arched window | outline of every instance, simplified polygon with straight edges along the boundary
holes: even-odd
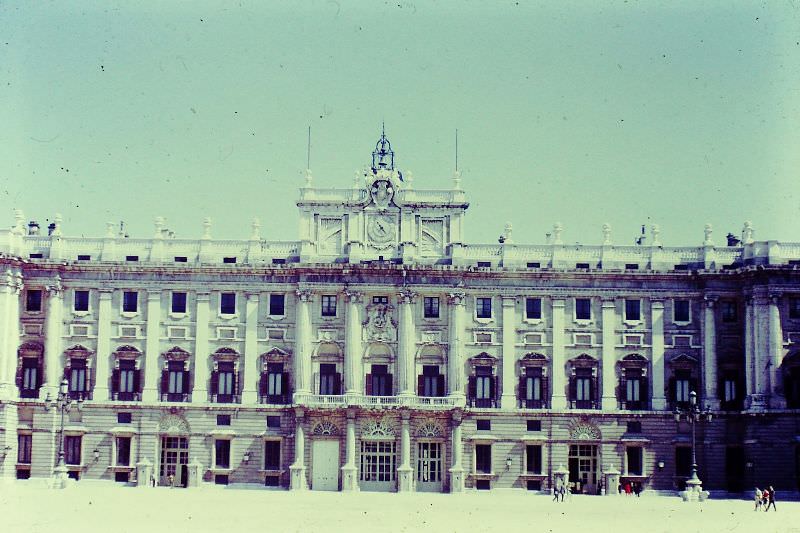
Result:
[[[598,382],[597,378],[598,360],[585,353],[570,360],[569,399],[571,409],[600,409],[600,404],[598,397]]]

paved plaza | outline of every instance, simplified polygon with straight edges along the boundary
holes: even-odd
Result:
[[[80,483],[61,491],[52,491],[35,482],[0,486],[1,531],[12,533],[113,531],[119,533],[206,531],[229,532],[264,531],[274,532],[359,531],[381,532],[385,531],[442,532],[493,531],[559,532],[568,531],[714,532],[719,531],[800,532],[800,502],[777,502],[778,512],[754,512],[751,502],[742,500],[712,500],[699,504],[682,503],[677,497],[645,495],[638,499],[631,497],[576,496],[564,503],[552,503],[549,496],[510,491],[470,492],[461,495],[372,493],[295,492],[214,488],[191,490],[159,488],[146,490],[103,484]]]

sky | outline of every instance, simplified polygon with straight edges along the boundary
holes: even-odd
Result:
[[[766,2],[718,1],[484,1],[354,2],[327,0],[288,2],[124,2],[83,0],[79,2],[0,2],[0,227],[12,226],[14,207],[43,224],[61,212],[65,236],[102,237],[106,222],[124,222],[131,237],[151,237],[155,216],[163,216],[178,238],[199,238],[204,217],[212,217],[214,239],[247,239],[253,216],[261,218],[264,239],[295,240],[298,234],[297,197],[307,163],[308,127],[312,132],[310,165],[316,187],[350,187],[355,171],[367,165],[384,121],[398,168],[413,172],[416,188],[450,188],[455,164],[455,130],[458,134],[458,165],[470,205],[465,222],[466,242],[495,243],[507,221],[513,224],[516,243],[542,243],[555,222],[563,223],[563,242],[601,243],[603,223],[611,223],[615,244],[632,244],[642,224],[658,223],[665,246],[700,245],[705,223],[713,223],[716,244],[723,244],[728,231],[740,236],[744,220],[752,220],[756,239],[800,242],[800,0]]]

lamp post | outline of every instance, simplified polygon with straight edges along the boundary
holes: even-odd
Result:
[[[699,500],[702,489],[702,483],[697,474],[698,467],[696,457],[696,426],[700,421],[712,421],[712,412],[708,409],[701,409],[697,401],[697,392],[691,391],[689,395],[689,407],[683,409],[676,407],[674,413],[675,421],[680,422],[683,418],[690,423],[692,431],[692,458],[691,473],[689,478],[686,482],[687,488],[687,500]]]
[[[65,377],[61,382],[57,396],[54,400],[50,397],[49,393],[45,400],[45,411],[54,408],[60,410],[60,432],[57,463],[53,471],[51,483],[51,488],[62,489],[66,487],[67,477],[67,468],[65,463],[64,440],[64,414],[70,412],[73,404],[73,400],[69,395],[69,384]],[[81,399],[76,402],[78,408],[81,409]]]

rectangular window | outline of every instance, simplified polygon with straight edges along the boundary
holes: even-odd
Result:
[[[131,444],[131,437],[116,437],[116,466],[130,466]]]
[[[280,441],[274,440],[265,440],[264,465],[264,470],[280,470]]]
[[[490,319],[492,316],[492,298],[481,297],[476,299],[476,317],[479,318]]]
[[[530,408],[539,408],[544,407],[543,402],[543,375],[542,368],[538,367],[528,367],[524,369],[525,374],[521,384],[523,390],[519,391],[522,393],[523,407]]]
[[[527,268],[540,268],[540,262],[530,262],[526,263],[526,265]]]
[[[439,297],[424,297],[424,318],[439,318]]]
[[[132,394],[138,392],[135,382],[136,376],[135,360],[119,360],[119,383],[117,392],[121,394],[120,400],[128,400],[132,399]]]
[[[638,299],[625,299],[625,320],[630,321],[637,321],[641,320],[641,301]]]
[[[32,434],[18,434],[18,455],[17,462],[21,464],[31,464],[32,450]]]
[[[491,445],[487,444],[475,444],[475,457],[476,473],[492,473],[491,450]]]
[[[640,378],[630,378],[625,380],[626,387],[625,396],[626,402],[631,403],[637,403],[641,401],[640,392]]]
[[[89,290],[74,290],[74,305],[73,307],[74,311],[85,312],[89,310]]]
[[[673,319],[674,322],[690,322],[690,304],[689,300],[674,300]]]
[[[277,429],[281,427],[281,417],[278,415],[271,415],[266,417],[266,427],[268,428]]]
[[[128,255],[125,260],[129,262],[138,262],[139,260],[139,256],[135,255]]]
[[[540,474],[542,471],[542,449],[541,445],[526,445],[526,472],[533,474]]]
[[[122,311],[128,313],[136,313],[138,310],[138,292],[132,291],[124,291],[123,294],[122,307]]]
[[[418,442],[417,467],[417,482],[442,482],[442,443],[434,442]]]
[[[627,475],[634,476],[639,476],[643,475],[643,449],[640,447],[626,447],[627,469]]]
[[[373,304],[384,304],[384,305],[388,304],[388,297],[386,296],[373,296],[372,300]]]
[[[231,424],[231,415],[225,414],[218,414],[217,417],[217,426],[230,426]]]
[[[174,256],[174,262],[179,263],[186,263],[188,260],[189,259],[185,256]]]
[[[691,372],[684,370],[677,370],[675,376],[675,401],[681,403],[688,403],[690,398]]]
[[[91,255],[79,254],[77,256],[77,260],[80,261],[90,261],[91,259]]]
[[[118,413],[117,414],[117,419],[118,423],[123,424],[128,424],[132,423],[132,414],[129,412],[120,412]]]
[[[87,378],[87,373],[86,360],[81,358],[73,358],[70,360],[69,379],[69,392],[72,398],[82,398],[86,392],[88,387]]]
[[[626,432],[633,434],[638,434],[642,432],[642,425],[640,421],[628,421],[626,425]]]
[[[26,291],[26,305],[25,309],[29,312],[40,312],[42,309],[42,290],[36,289],[30,289]]]
[[[184,376],[184,363],[179,361],[172,361],[168,363],[168,389],[166,392],[170,395],[182,395],[185,389]]]
[[[236,294],[232,292],[225,292],[220,294],[220,314],[225,315],[232,315],[236,313]]]
[[[224,257],[223,259],[223,263],[226,264],[235,264],[236,262],[236,257]]]
[[[794,298],[789,298],[789,319],[800,319],[800,298],[792,297]]]
[[[336,305],[337,299],[336,295],[321,295],[321,316],[326,317],[336,317]]]
[[[722,322],[731,323],[737,322],[738,318],[736,301],[724,300],[720,302]]]
[[[64,445],[65,463],[69,465],[81,465],[81,436],[69,435],[64,437]]]
[[[177,314],[182,314],[186,313],[187,305],[187,292],[173,292],[171,298],[171,312]]]
[[[217,439],[215,442],[215,468],[222,468],[226,469],[230,467],[230,440],[226,439]]]
[[[393,441],[361,441],[360,470],[360,480],[370,482],[394,482],[396,479],[396,443]]]
[[[422,390],[420,391],[420,395],[426,397],[437,397],[444,396],[443,376],[440,375],[438,365],[423,365],[422,384]]]
[[[235,393],[234,364],[233,362],[218,362],[217,386],[217,390],[212,392],[217,393],[217,401],[222,402],[228,402],[232,401],[232,397]]]
[[[24,357],[22,360],[22,370],[23,374],[22,379],[22,387],[21,396],[25,398],[34,397],[38,396],[39,382],[39,377],[38,358],[28,357]]]
[[[487,419],[480,419],[476,420],[476,429],[480,431],[487,431],[491,430],[491,421]]]
[[[387,365],[381,365],[373,364],[371,367],[371,373],[369,377],[370,382],[368,385],[370,390],[368,395],[377,396],[392,396],[392,390],[391,375],[389,374]]]
[[[336,364],[324,363],[326,364],[320,364],[320,395],[333,395],[338,394],[338,375],[336,372]]]
[[[541,421],[539,420],[527,420],[526,423],[526,427],[527,431],[532,432],[537,432],[541,431]]]
[[[639,266],[638,264],[634,263],[626,263],[625,266],[625,270],[638,270]]]
[[[575,320],[591,320],[591,300],[587,298],[575,298]]]
[[[267,375],[266,394],[274,399],[276,399],[285,393],[283,390],[283,363],[268,363],[267,368]]]
[[[269,316],[285,316],[285,298],[284,294],[270,294],[269,303]]]
[[[476,387],[475,392],[477,400],[488,400],[492,399],[492,385],[493,381],[492,368],[488,366],[480,366],[476,368],[476,374],[475,381]]]
[[[526,319],[541,319],[541,298],[526,298]]]

